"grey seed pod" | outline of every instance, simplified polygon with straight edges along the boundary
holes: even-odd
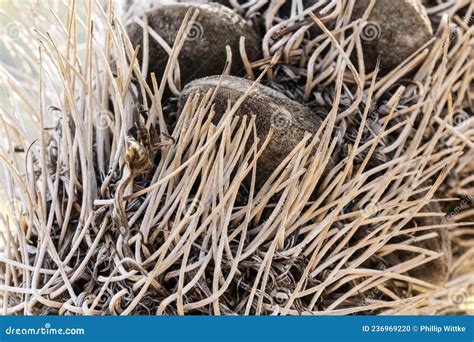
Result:
[[[227,7],[213,3],[209,4],[191,3],[176,3],[178,4],[161,5],[147,12],[149,26],[154,30],[172,47],[185,15],[188,9],[201,11],[196,20],[189,29],[188,34],[178,57],[181,75],[181,83],[185,84],[194,79],[217,74],[221,74],[224,69],[226,61],[226,45],[230,46],[233,55],[231,74],[236,75],[245,75],[245,70],[239,53],[239,43],[241,35],[246,38],[246,51],[250,62],[260,58],[260,41],[253,29],[237,14]],[[154,72],[159,80],[161,80],[169,55],[152,37],[149,41],[149,72]],[[143,45],[143,30],[138,24],[134,23],[126,27],[133,46]]]
[[[390,70],[402,62],[430,39],[433,35],[433,30],[425,9],[419,0],[377,0],[361,33],[361,37],[366,68],[369,70],[375,69],[378,56],[381,58],[381,68]],[[352,18],[354,20],[362,17],[367,8],[371,0],[356,0]]]
[[[235,114],[239,116],[248,115],[255,115],[257,135],[260,139],[260,144],[264,141],[271,127],[273,127],[273,134],[270,142],[258,161],[257,172],[257,185],[262,185],[283,160],[302,139],[306,133],[316,133],[321,124],[321,119],[304,106],[290,99],[270,88],[263,85],[257,85],[249,94]],[[252,85],[251,81],[241,78],[229,76],[224,76],[215,98],[216,122],[228,107],[228,100],[233,105]],[[205,94],[208,90],[213,89],[217,86],[220,76],[213,76],[192,81],[183,90],[180,100],[181,108],[189,96],[197,94]]]

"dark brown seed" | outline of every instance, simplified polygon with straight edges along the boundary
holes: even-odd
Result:
[[[421,232],[421,234],[427,234],[431,232],[436,232],[438,236],[434,238],[415,243],[416,246],[439,253],[443,253],[443,256],[409,271],[409,275],[415,278],[420,279],[432,284],[440,286],[444,286],[448,279],[450,266],[452,262],[452,258],[451,243],[448,232],[446,228],[440,228]],[[428,217],[422,217],[414,219],[410,224],[411,228],[415,225],[418,226],[424,226],[439,225],[443,223],[443,219],[438,216],[432,216]],[[436,202],[431,202],[420,211],[421,213],[436,212],[441,213],[441,206]],[[405,256],[411,258],[415,256],[414,254],[401,253]],[[405,257],[399,258],[403,261]]]
[[[381,59],[381,68],[390,70],[402,62],[430,39],[433,35],[433,31],[426,10],[419,0],[377,0],[361,33],[365,64],[368,70],[373,70],[376,66],[378,55]],[[371,0],[359,0],[356,1],[352,17],[354,20],[362,17]]]
[[[260,145],[264,141],[271,127],[273,127],[273,134],[270,142],[258,161],[257,172],[257,185],[262,185],[283,160],[302,139],[306,133],[315,133],[321,125],[321,119],[315,115],[308,109],[302,105],[289,99],[283,95],[263,85],[257,85],[250,93],[235,114],[239,116],[248,115],[256,115],[257,135],[260,139]],[[228,100],[232,105],[245,93],[252,84],[250,80],[230,76],[226,76],[221,83],[215,98],[216,121],[219,120],[228,107]],[[205,94],[208,90],[216,88],[220,76],[212,76],[191,82],[184,89],[180,99],[181,107],[190,95],[199,94]]]
[[[255,32],[242,18],[229,8],[218,4],[183,3],[179,4],[162,5],[157,7],[147,13],[149,25],[155,31],[172,47],[187,10],[200,10],[199,15],[195,23],[191,27],[178,57],[182,85],[194,79],[212,75],[221,74],[224,69],[226,61],[226,45],[230,46],[233,55],[231,74],[236,75],[244,75],[245,71],[239,51],[239,43],[241,35],[246,38],[246,51],[250,62],[258,59],[260,55],[260,42]],[[169,57],[166,52],[154,39],[150,37],[149,44],[149,72],[154,72],[160,81]],[[143,45],[143,29],[136,23],[130,25],[127,29],[133,46]]]

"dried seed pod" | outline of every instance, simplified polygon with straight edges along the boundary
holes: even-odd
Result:
[[[424,7],[419,0],[377,0],[361,33],[361,37],[363,48],[365,65],[368,70],[373,70],[376,65],[378,56],[381,60],[381,68],[390,70],[402,62],[424,44],[432,37],[433,33],[432,27]],[[353,20],[361,18],[364,14],[370,4],[370,0],[358,0],[355,4],[352,16]]]
[[[248,115],[256,115],[257,135],[260,139],[260,144],[264,141],[271,127],[273,127],[273,134],[270,142],[258,161],[257,178],[257,185],[262,185],[271,174],[291,151],[303,138],[306,133],[315,133],[321,125],[321,119],[312,113],[309,109],[268,87],[258,84],[249,94],[235,114],[239,116]],[[245,93],[252,84],[251,81],[239,77],[225,76],[222,81],[215,97],[215,106],[216,116],[215,120],[219,120],[228,107],[228,100],[232,105]],[[182,106],[188,97],[197,94],[205,94],[208,90],[216,87],[220,77],[214,76],[192,81],[183,90],[180,100]]]
[[[242,75],[246,73],[240,56],[239,47],[240,36],[245,37],[246,52],[250,62],[260,57],[260,41],[253,29],[237,14],[227,7],[213,3],[208,4],[194,3],[179,3],[177,4],[161,5],[147,12],[149,26],[159,34],[169,45],[173,46],[178,32],[187,11],[199,10],[199,15],[188,31],[188,35],[178,56],[182,84],[198,78],[222,73],[226,62],[226,45],[230,46],[232,53],[232,60],[231,75]],[[149,72],[154,72],[160,81],[170,55],[154,39],[150,37],[149,44]],[[128,26],[127,30],[134,47],[143,44],[143,29],[135,23]]]

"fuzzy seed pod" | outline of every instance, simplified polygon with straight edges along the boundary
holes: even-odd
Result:
[[[237,116],[250,115],[256,115],[257,135],[260,139],[260,144],[264,141],[270,129],[273,128],[273,134],[270,142],[258,161],[257,178],[257,185],[262,185],[265,181],[291,151],[303,138],[306,133],[315,133],[321,125],[321,119],[304,106],[288,98],[272,89],[262,85],[257,85],[249,94],[236,113]],[[239,77],[225,76],[222,81],[216,95],[215,102],[216,120],[218,121],[228,107],[228,100],[232,105],[245,93],[252,84],[251,81]],[[189,96],[197,94],[205,94],[208,90],[216,87],[220,76],[213,76],[193,81],[184,88],[180,99],[181,107]]]
[[[253,29],[237,14],[227,7],[213,3],[209,4],[193,3],[177,3],[179,4],[161,5],[147,12],[149,26],[154,30],[165,40],[168,45],[173,46],[178,32],[187,11],[199,10],[199,15],[190,28],[187,36],[178,57],[182,85],[194,79],[222,73],[226,62],[226,46],[230,46],[232,53],[232,60],[231,75],[244,75],[245,71],[239,51],[239,42],[241,36],[245,37],[246,52],[249,60],[252,61],[260,57],[260,41]],[[169,57],[167,52],[151,37],[149,43],[149,72],[154,72],[160,81],[162,77]],[[133,46],[143,45],[143,29],[137,24],[133,22],[127,29]]]
[[[391,69],[401,63],[430,39],[433,34],[432,26],[426,12],[426,10],[419,0],[377,0],[361,33],[365,65],[368,70],[373,70],[376,65],[378,56],[380,56],[382,69]],[[352,15],[353,20],[361,18],[364,14],[371,0],[357,0]]]

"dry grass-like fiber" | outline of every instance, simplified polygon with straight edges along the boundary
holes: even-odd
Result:
[[[473,196],[474,116],[463,117],[461,124],[454,119],[472,100],[473,56],[473,26],[469,25],[474,5],[468,1],[445,1],[446,16],[440,17],[435,6],[429,12],[432,19],[440,19],[434,38],[404,63],[386,75],[364,72],[360,35],[364,20],[350,22],[350,1],[321,1],[315,6],[324,16],[304,15],[283,21],[268,9],[262,60],[245,62],[255,77],[314,109],[328,109],[317,135],[307,135],[260,189],[255,186],[256,162],[269,137],[258,144],[254,117],[234,118],[238,103],[228,110],[217,123],[213,122],[212,91],[202,98],[190,98],[179,114],[173,100],[166,103],[161,98],[167,82],[175,96],[180,91],[179,73],[173,73],[180,46],[198,14],[188,13],[167,64],[163,83],[146,84],[146,67],[137,64],[138,53],[147,53],[146,41],[142,49],[133,50],[120,17],[116,16],[111,5],[91,0],[69,4],[65,19],[39,4],[32,4],[35,14],[25,11],[15,24],[19,37],[6,36],[3,42],[13,57],[0,67],[0,83],[7,99],[1,109],[2,140],[0,157],[5,169],[4,183],[10,207],[10,215],[2,215],[1,302],[3,314],[211,314],[291,315],[298,314],[439,314],[464,313],[474,284],[474,269],[466,264],[474,255],[472,200],[459,208],[465,196]],[[449,230],[453,243],[454,262],[449,269],[449,281],[441,287],[413,275],[412,270],[443,258],[443,251],[431,250],[419,242],[435,239],[437,230]],[[250,20],[260,1],[250,1],[254,6],[243,7],[242,14]],[[314,26],[322,32],[311,40],[304,33]],[[324,171],[331,158],[338,162],[328,173]],[[450,23],[456,23],[455,38]],[[438,203],[444,212],[433,209]]]

